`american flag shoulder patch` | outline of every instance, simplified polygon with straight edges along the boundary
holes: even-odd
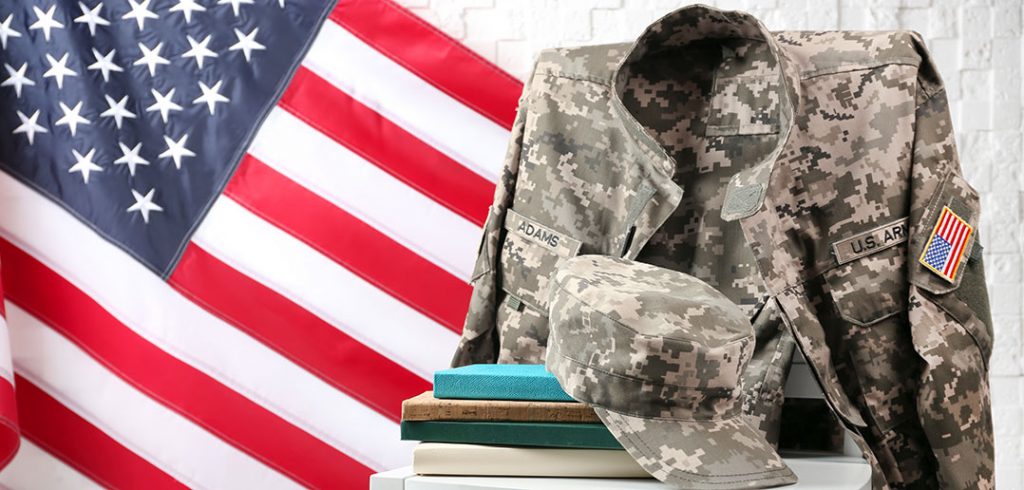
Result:
[[[919,259],[920,263],[947,281],[954,282],[961,261],[965,253],[966,245],[973,232],[973,227],[949,208],[944,206],[938,217]]]

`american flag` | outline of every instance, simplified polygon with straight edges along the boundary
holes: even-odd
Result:
[[[0,323],[0,486],[11,488],[361,488],[373,472],[407,464],[411,447],[399,439],[400,401],[430,388],[431,372],[449,364],[470,296],[468,280],[522,84],[389,0],[210,0],[23,0],[0,3],[0,245],[6,323]]]
[[[954,282],[957,270],[965,251],[965,246],[973,231],[972,227],[947,207],[943,207],[932,233],[921,255],[920,262],[948,281]]]

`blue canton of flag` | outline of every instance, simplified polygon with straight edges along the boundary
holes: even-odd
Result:
[[[948,260],[952,247],[948,242],[940,237],[936,236],[932,241],[925,253],[925,261],[935,269],[939,269],[943,268]]]
[[[24,0],[0,5],[0,167],[55,201],[162,276],[169,274],[193,231],[236,168],[261,121],[276,102],[334,2],[327,0]]]

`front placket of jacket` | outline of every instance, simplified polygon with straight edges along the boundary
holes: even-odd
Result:
[[[633,260],[654,234],[668,219],[679,205],[684,190],[671,179],[675,169],[675,162],[628,111],[617,96],[613,96],[611,100],[612,108],[630,139],[638,148],[638,153],[644,156],[636,162],[639,180],[629,202],[622,223],[620,246],[618,252],[619,256]]]
[[[887,488],[879,471],[880,465],[859,430],[867,424],[841,387],[828,354],[829,350],[820,323],[809,305],[802,282],[799,278],[802,274],[801,263],[780,245],[785,234],[779,217],[771,203],[773,191],[782,192],[786,187],[780,184],[772,187],[770,180],[774,164],[763,164],[738,173],[730,182],[723,211],[723,218],[739,221],[745,240],[755,255],[760,273],[771,299],[777,301],[782,317],[794,337],[796,346],[807,360],[826,402],[847,429],[852,439],[872,466],[872,488],[879,489]]]
[[[773,44],[772,49],[779,61],[785,89],[781,92],[779,144],[775,151],[757,164],[739,172],[729,181],[721,217],[728,221],[738,221],[748,245],[754,254],[760,274],[771,298],[777,301],[784,319],[791,330],[797,346],[807,360],[825,396],[826,401],[851,429],[866,426],[865,422],[843,390],[831,362],[823,330],[814,311],[810,308],[802,285],[803,273],[802,257],[783,248],[791,239],[773,205],[772,192],[784,192],[790,187],[784,183],[772,183],[773,171],[789,152],[790,135],[796,126],[793,122],[799,107],[801,82],[797,65],[784,50]]]
[[[631,260],[636,258],[639,253],[657,231],[673,213],[679,204],[683,192],[681,188],[669,179],[660,179],[656,177],[643,182],[640,190],[635,198],[635,203],[629,211],[626,217],[624,229],[624,249],[620,255]]]
[[[784,185],[772,186],[770,181],[775,161],[765,161],[758,165],[740,172],[730,181],[722,213],[724,220],[738,220],[748,245],[755,254],[759,271],[770,296],[778,302],[784,319],[791,329],[798,348],[807,360],[825,396],[826,401],[851,429],[867,425],[843,390],[828,355],[829,349],[815,312],[808,308],[805,292],[801,283],[802,269],[800,260],[779,246],[787,235],[782,229],[782,224],[774,210],[770,193],[774,189],[784,189]]]

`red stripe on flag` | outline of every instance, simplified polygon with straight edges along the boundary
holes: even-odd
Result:
[[[955,278],[955,274],[961,261],[961,256],[964,250],[964,248],[972,230],[967,223],[960,220],[958,220],[962,226],[953,252],[952,262],[950,266],[946,266],[950,269],[948,274],[951,279]]]
[[[288,299],[227,265],[193,243],[188,246],[169,281],[176,289],[209,311],[257,339],[332,385],[395,421],[400,420],[402,400],[430,389],[430,383],[354,339]]]
[[[0,470],[4,467],[13,459],[20,445],[19,420],[14,387],[6,378],[0,378]]]
[[[953,248],[955,248],[954,237],[953,237],[957,223],[948,213],[944,212],[944,215],[942,229],[939,234],[944,241],[948,244],[950,248],[941,267],[943,274],[946,274],[946,269],[952,256]]]
[[[393,176],[473,223],[482,226],[495,188],[494,184],[414,136],[368,107],[357,101],[308,69],[300,66],[278,105],[332,139]]]
[[[948,270],[953,261],[957,247],[957,237],[959,236],[962,226],[960,222],[951,218],[952,224],[951,224],[947,233],[946,239],[949,244],[950,248],[946,261],[943,267],[943,273],[948,276]]]
[[[346,487],[362,486],[371,473],[370,469],[194,368],[150,343],[121,323],[92,299],[54,271],[5,240],[0,240],[0,253],[4,258],[3,280],[7,286],[7,296],[28,312],[73,342],[105,366],[139,390],[260,461],[305,485],[323,488],[340,485]]]
[[[949,211],[944,209],[942,216],[942,222],[939,233],[947,242],[951,242],[951,228],[956,222]]]
[[[941,236],[945,239],[947,239],[945,232],[947,227],[948,219],[948,212],[944,209],[940,215],[937,228],[936,227],[935,235]]]
[[[964,248],[972,231],[973,230],[967,230],[958,248],[955,262],[953,264],[949,274],[950,279],[955,279],[958,268],[961,262],[961,252]]]
[[[15,397],[14,386],[6,378],[0,378],[0,415],[0,471],[4,468],[15,456],[20,445],[19,424],[18,412]],[[2,283],[0,279],[0,316],[6,318],[6,313]]]
[[[307,189],[251,156],[246,156],[225,189],[225,194],[256,214],[299,239],[379,288],[455,332],[460,334],[471,294],[471,286]]]
[[[388,0],[340,0],[330,18],[383,54],[449,95],[506,128],[512,128],[518,98],[523,88],[521,82],[405,9]]]
[[[116,488],[177,489],[188,488],[151,463],[125,447],[22,376],[16,376],[17,390],[17,406],[21,413],[22,431],[27,438],[78,471],[105,487]]]

